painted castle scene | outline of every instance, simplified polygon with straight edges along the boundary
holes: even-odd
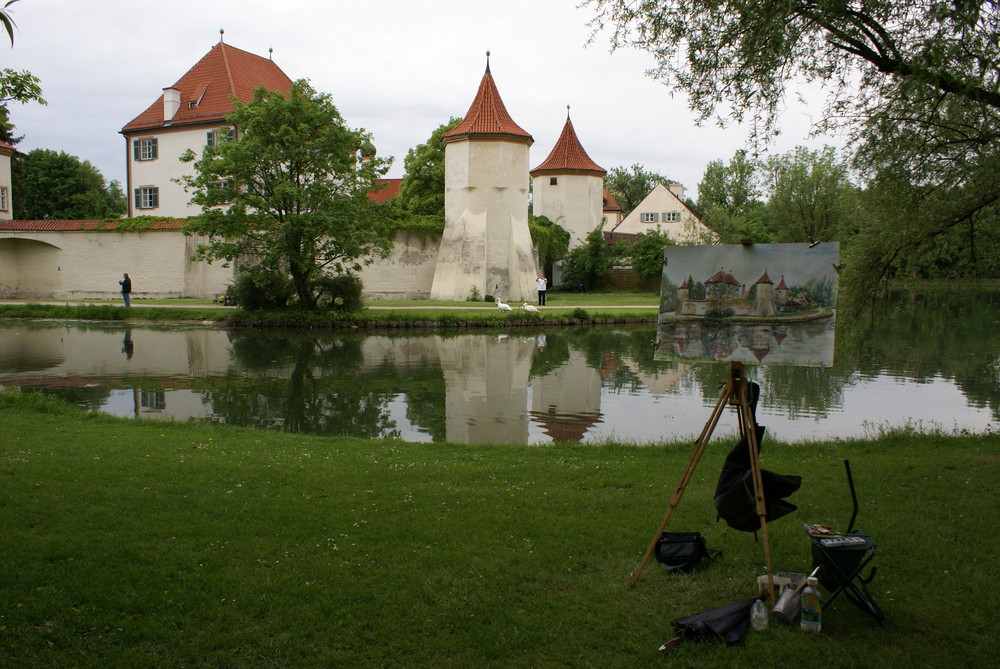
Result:
[[[704,360],[812,366],[832,366],[839,262],[839,243],[816,244],[769,244],[667,247],[661,285],[656,354],[658,359]]]

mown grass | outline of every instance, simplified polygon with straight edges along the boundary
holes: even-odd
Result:
[[[877,538],[879,571],[872,589],[890,619],[882,629],[841,598],[827,612],[823,634],[815,638],[776,624],[733,649],[717,643],[685,643],[663,655],[655,649],[672,635],[669,620],[753,595],[764,562],[761,544],[716,522],[711,497],[729,439],[711,444],[669,528],[701,530],[723,557],[694,574],[669,576],[651,563],[634,589],[627,585],[690,456],[690,444],[625,445],[476,446],[314,437],[191,423],[133,422],[82,412],[34,395],[0,394],[0,516],[5,538],[0,544],[0,664],[7,666],[99,667],[173,666],[180,667],[661,667],[787,666],[806,663],[828,667],[990,667],[1000,646],[994,604],[1000,595],[995,520],[1000,510],[1000,444],[997,436],[887,435],[876,441],[765,445],[764,467],[806,479],[794,499],[801,509],[771,525],[771,549],[775,570],[805,571],[811,561],[802,521],[846,526],[851,510],[841,459],[850,457],[861,500],[859,524]]]
[[[622,292],[605,293],[556,293],[548,302],[548,308],[538,313],[525,312],[516,304],[511,312],[501,311],[491,304],[476,302],[396,301],[369,301],[361,313],[283,311],[277,312],[252,312],[239,309],[220,309],[209,300],[170,299],[158,300],[134,300],[132,308],[126,308],[118,302],[102,301],[62,305],[25,302],[0,304],[0,318],[54,318],[87,320],[206,321],[222,325],[268,327],[448,327],[469,326],[496,327],[523,326],[549,326],[641,319],[654,322],[658,309],[658,296],[651,292]]]

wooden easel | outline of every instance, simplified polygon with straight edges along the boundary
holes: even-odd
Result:
[[[729,376],[709,419],[697,440],[694,452],[680,481],[669,502],[669,507],[631,581],[631,587],[636,584],[671,516],[693,476],[696,468],[727,403],[737,406],[740,435],[746,438],[748,444],[754,489],[755,507],[760,520],[764,548],[770,600],[773,607],[775,597],[766,518],[766,510],[759,457],[759,446],[755,420],[750,402],[749,385],[743,374],[743,363],[732,362]]]

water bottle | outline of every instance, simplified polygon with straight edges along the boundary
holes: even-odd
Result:
[[[751,611],[751,624],[754,630],[758,631],[762,631],[767,629],[769,622],[769,617],[767,608],[762,599],[757,599],[752,606]]]
[[[805,588],[802,593],[801,600],[801,611],[800,626],[802,630],[810,632],[817,633],[821,631],[822,623],[822,603],[816,577],[809,577]]]

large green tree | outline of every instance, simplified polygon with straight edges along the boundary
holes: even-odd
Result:
[[[764,202],[760,199],[762,195],[758,162],[748,159],[746,151],[741,150],[736,152],[728,164],[721,160],[712,161],[707,166],[698,188],[697,206],[703,216],[703,223],[717,235],[720,243],[727,244],[739,243],[747,239],[760,243],[772,242],[772,236],[766,221],[766,210]]]
[[[611,169],[606,175],[604,181],[605,185],[622,209],[624,218],[653,190],[657,183],[670,184],[672,180],[657,173],[646,170],[643,165],[634,164],[630,167],[619,166]]]
[[[194,163],[195,175],[182,179],[202,213],[186,227],[190,233],[208,235],[208,242],[198,248],[198,257],[208,260],[244,261],[249,268],[286,274],[290,278],[299,307],[312,310],[330,277],[354,272],[377,256],[385,256],[391,247],[387,225],[368,196],[387,169],[390,161],[367,155],[371,137],[364,129],[349,129],[328,94],[317,93],[305,80],[298,80],[286,94],[259,87],[247,104],[238,103],[226,120],[237,128],[236,138],[205,148],[199,160],[191,151],[182,159]]]
[[[445,149],[441,139],[444,134],[455,127],[461,122],[461,118],[451,117],[449,121],[441,125],[433,131],[428,141],[409,150],[404,160],[405,173],[398,197],[400,205],[405,209],[415,214],[444,216]]]
[[[960,236],[986,244],[996,238],[1000,164],[1000,5],[994,0],[706,0],[585,0],[596,9],[595,27],[611,28],[613,47],[632,47],[650,52],[658,63],[652,74],[674,89],[685,92],[699,121],[733,119],[747,122],[760,140],[772,137],[788,91],[804,81],[824,84],[828,92],[827,107],[817,129],[841,129],[871,197],[859,243],[851,244],[849,283],[868,292],[902,269],[905,262],[934,251],[940,240]],[[976,261],[992,257],[986,253],[977,253]]]
[[[121,216],[127,209],[126,199],[119,183],[115,181],[108,183],[98,169],[89,162],[63,152],[44,149],[35,149],[27,153],[15,154],[12,164],[13,199],[15,219],[61,219],[74,220],[111,218]]]
[[[837,158],[836,149],[828,145],[819,151],[800,146],[789,152],[769,158],[765,163],[764,172],[770,193],[767,206],[768,217],[774,230],[775,242],[843,241],[848,238],[860,221],[858,189],[850,182],[848,165]]]

